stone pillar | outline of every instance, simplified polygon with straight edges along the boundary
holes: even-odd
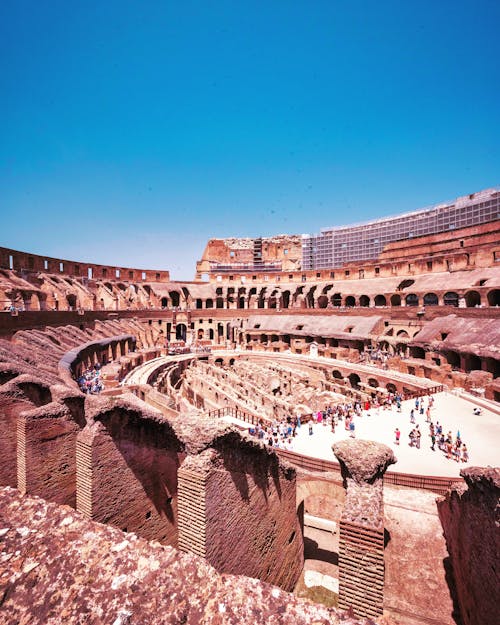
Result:
[[[377,617],[383,613],[384,574],[384,522],[383,499],[383,476],[388,466],[396,462],[393,452],[388,446],[371,441],[361,440],[345,440],[333,445],[333,450],[340,463],[344,484],[347,490],[346,503],[340,522],[339,541],[339,607],[346,610],[352,608],[357,617]]]

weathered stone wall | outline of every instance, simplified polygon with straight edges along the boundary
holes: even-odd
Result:
[[[303,564],[303,541],[296,509],[296,491],[295,470],[283,466],[274,454],[253,441],[243,442],[239,434],[234,433],[226,437],[224,444],[187,459],[179,472],[179,490],[182,494],[183,514],[186,504],[189,510],[182,519],[179,542],[182,548],[202,555],[221,572],[242,574],[261,579],[291,590],[299,577]]]
[[[75,507],[76,503],[76,462],[75,453],[76,437],[80,429],[78,425],[72,418],[70,411],[61,404],[53,402],[44,406],[21,413],[17,420],[17,484],[20,492],[38,495],[50,501]]]
[[[182,456],[182,447],[169,424],[159,415],[138,412],[137,407],[118,399],[113,406],[104,410],[97,408],[92,416],[94,420],[79,435],[77,441],[77,509],[88,515],[91,519],[117,526],[123,530],[132,531],[147,539],[155,539],[167,544],[177,545],[177,472]]]
[[[458,486],[437,504],[450,556],[456,593],[461,615],[464,625],[493,625],[498,622],[500,578],[499,564],[500,559],[500,469],[471,467],[461,471],[467,486]]]

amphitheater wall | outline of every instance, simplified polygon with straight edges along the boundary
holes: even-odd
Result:
[[[467,485],[458,485],[444,498],[439,501],[438,508],[450,556],[455,589],[464,625],[482,625],[498,622],[498,593],[500,586],[500,573],[498,565],[500,550],[500,535],[498,525],[498,512],[500,504],[500,469],[471,467],[460,471]]]
[[[81,277],[93,279],[99,278],[103,279],[141,281],[170,282],[169,271],[151,270],[86,263],[64,259],[54,258],[19,251],[8,248],[0,247],[0,268],[18,271],[50,273],[56,275],[68,275],[74,277]]]
[[[77,509],[85,513],[93,520],[114,525],[126,531],[132,531],[145,538],[176,546],[177,542],[177,471],[182,459],[181,445],[167,422],[160,419],[143,418],[140,412],[122,402],[117,402],[113,408],[95,414],[93,423],[88,425],[79,435],[77,441]]]
[[[181,529],[183,549],[189,550],[189,530],[195,533],[194,540],[203,535],[203,544],[196,545],[197,553],[203,556],[220,572],[246,575],[277,585],[286,590],[292,590],[300,575],[303,565],[303,540],[296,508],[296,491],[295,470],[282,465],[276,455],[254,442],[243,442],[239,434],[234,433],[222,444],[215,443],[216,449],[210,449],[195,457],[188,457],[179,474],[180,483],[184,484],[189,477],[190,485],[199,484],[203,486],[198,489],[199,496],[190,502],[189,526]]]
[[[75,455],[76,437],[81,427],[74,421],[69,410],[60,403],[52,402],[43,406],[22,412],[17,419],[17,486],[21,493],[40,496],[49,501],[74,507],[76,503],[76,460]]]
[[[10,397],[0,391],[0,486],[6,486],[17,487],[17,422],[18,416],[22,411],[33,408],[33,404],[25,400]]]

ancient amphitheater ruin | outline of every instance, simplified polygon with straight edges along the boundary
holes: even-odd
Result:
[[[397,398],[414,400],[446,390],[468,398],[477,409],[500,414],[500,221],[496,215],[482,223],[460,222],[446,233],[420,234],[387,242],[373,258],[313,269],[308,239],[282,235],[266,239],[210,240],[191,282],[172,281],[168,271],[97,265],[0,248],[0,616],[0,623],[364,623],[489,625],[498,622],[500,469],[467,465],[455,476],[399,471],[394,451],[383,443],[348,437],[334,444],[330,458],[317,458],[270,444],[255,434],[278,422],[304,425],[325,408],[350,403],[383,405]],[[477,205],[499,206],[500,193],[494,189],[475,198]],[[99,387],[88,381],[89,370],[99,378]]]

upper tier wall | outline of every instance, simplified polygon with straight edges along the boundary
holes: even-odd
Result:
[[[90,279],[114,279],[141,281],[170,282],[170,272],[163,270],[152,270],[87,263],[38,255],[7,248],[0,247],[0,269],[12,269],[18,271],[41,272],[64,275],[75,277],[86,277]]]

